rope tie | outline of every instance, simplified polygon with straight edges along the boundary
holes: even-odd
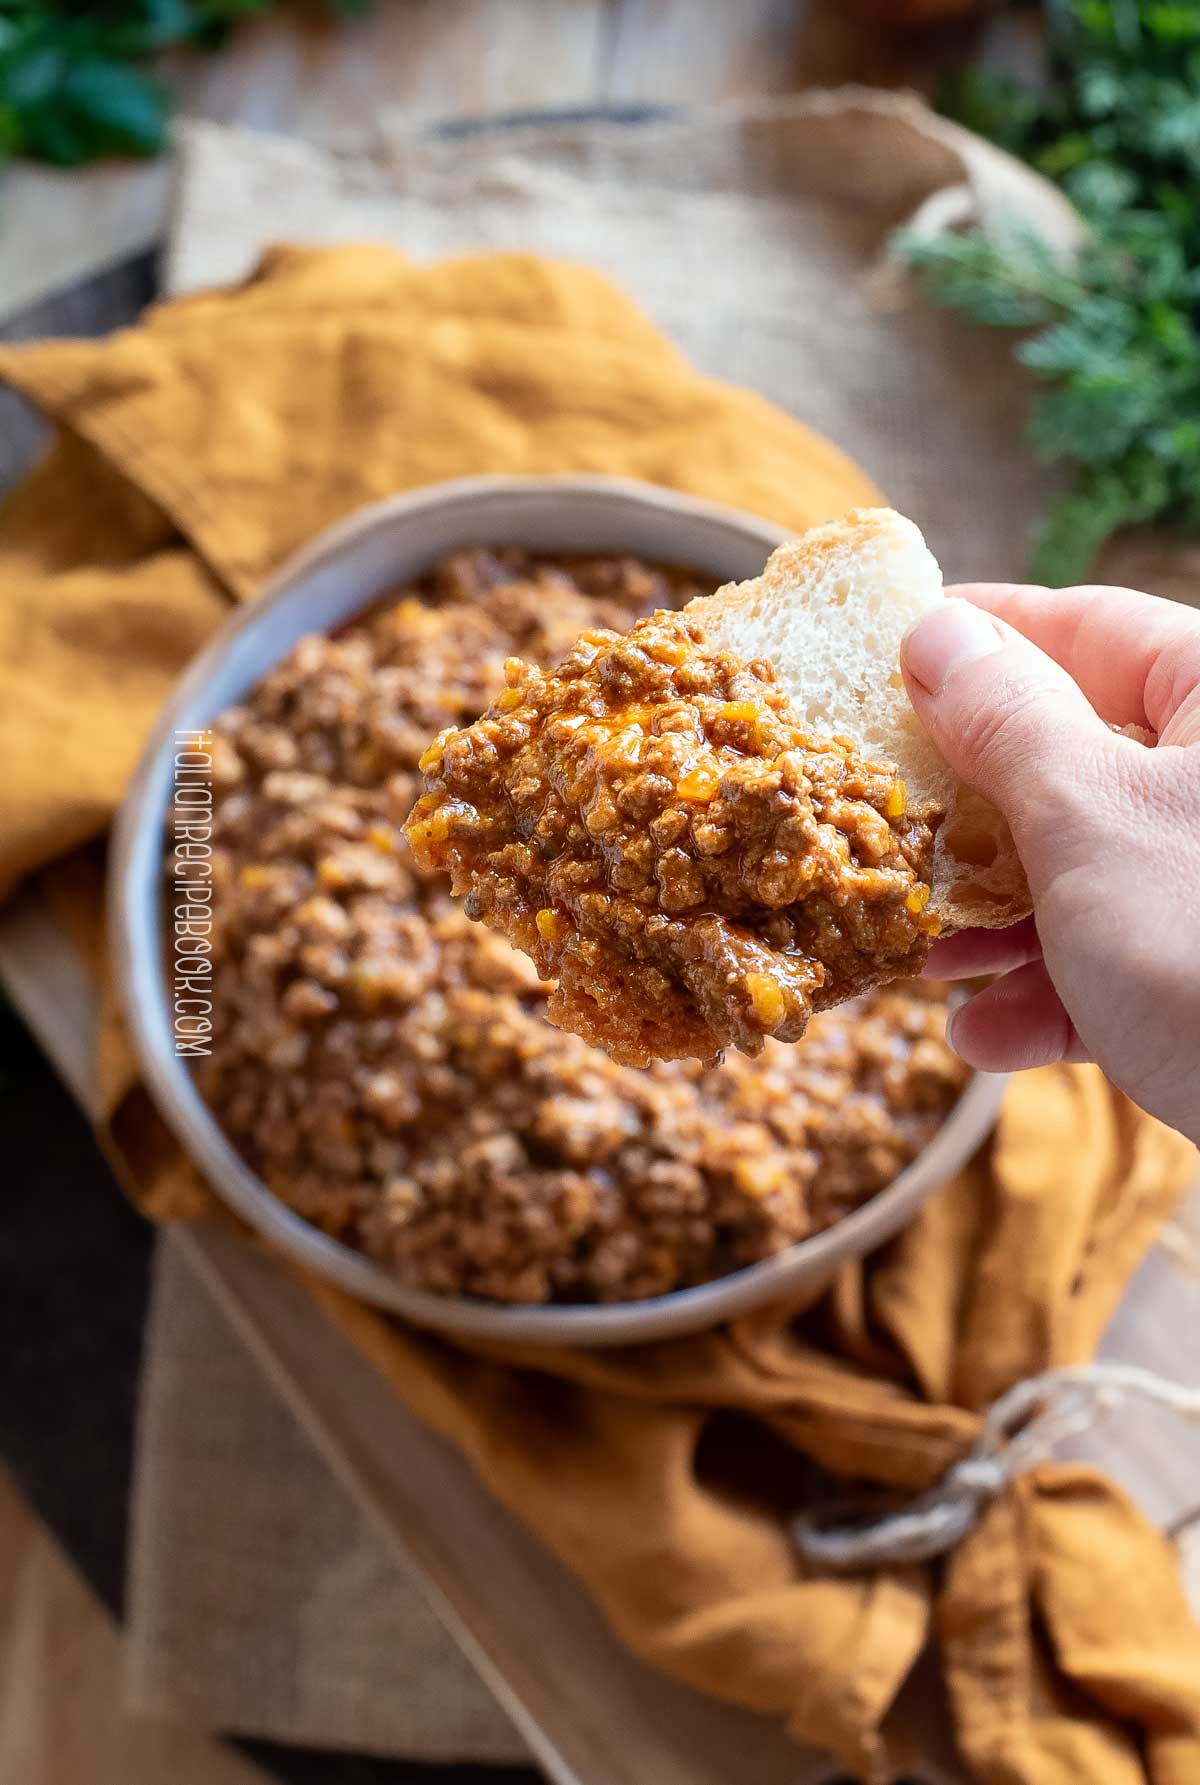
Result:
[[[867,1522],[831,1522],[819,1512],[799,1514],[792,1521],[792,1536],[804,1560],[833,1571],[868,1568],[884,1564],[927,1561],[950,1551],[971,1531],[984,1508],[1018,1475],[1049,1454],[1056,1444],[1089,1428],[1128,1401],[1147,1401],[1163,1406],[1184,1419],[1200,1423],[1200,1391],[1136,1366],[1116,1363],[1097,1363],[1084,1366],[1053,1369],[1018,1382],[990,1406],[978,1439],[967,1454],[949,1468],[939,1483],[901,1510]]]

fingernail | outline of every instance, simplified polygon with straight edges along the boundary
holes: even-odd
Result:
[[[952,1051],[957,1052],[954,1040],[954,1033],[956,1022],[961,1006],[956,1006],[947,1013],[945,1028],[945,1041]]]
[[[939,694],[950,676],[965,664],[998,651],[1004,642],[1003,635],[991,617],[965,600],[956,598],[946,601],[920,618],[906,635],[902,645],[902,657],[909,674],[931,695]]]

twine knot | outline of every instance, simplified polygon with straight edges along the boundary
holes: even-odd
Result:
[[[973,1448],[947,1470],[941,1481],[906,1507],[873,1519],[853,1518],[853,1508],[840,1508],[837,1519],[819,1511],[797,1515],[792,1522],[792,1536],[803,1558],[816,1566],[836,1571],[929,1560],[951,1551],[974,1526],[984,1508],[1001,1493],[1011,1480],[1047,1455],[1058,1441],[1085,1430],[1132,1398],[1156,1402],[1186,1419],[1200,1422],[1200,1392],[1136,1366],[1111,1363],[1050,1370],[1016,1383],[990,1407]]]

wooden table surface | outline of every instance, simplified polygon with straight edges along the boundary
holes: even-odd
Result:
[[[844,0],[375,0],[364,18],[322,24],[319,10],[303,24],[286,4],[240,27],[231,46],[216,56],[197,51],[174,55],[165,71],[183,112],[264,130],[326,138],[358,132],[383,108],[435,116],[645,103],[698,104],[853,81],[930,91],[942,70],[977,55],[998,66],[1028,65],[1036,56],[1036,15],[1005,13],[982,25],[898,37],[855,20]],[[0,229],[0,319],[151,244],[159,235],[169,195],[170,167],[166,159],[146,164],[113,164],[67,173],[21,163],[4,176]]]
[[[482,1493],[459,1461],[386,1395],[355,1355],[312,1351],[308,1310],[269,1262],[202,1228],[189,1240],[194,1262],[357,1497],[409,1562],[555,1779],[597,1785],[717,1781],[754,1775],[756,1785],[797,1785],[829,1775],[755,1720],[710,1706],[651,1675],[620,1652],[564,1571]],[[356,128],[381,107],[402,107],[430,115],[621,103],[710,101],[856,79],[928,89],[945,63],[981,49],[992,63],[1015,63],[1029,56],[1028,21],[1006,17],[984,29],[899,44],[851,25],[837,0],[378,0],[366,21],[307,31],[281,16],[243,27],[231,52],[220,58],[179,57],[170,72],[186,110],[255,127],[325,136]],[[0,315],[11,313],[149,245],[160,232],[170,168],[158,163],[66,175],[25,167],[7,175],[0,224]],[[85,1108],[89,1099],[91,992],[83,970],[33,890],[0,917],[0,974]],[[1200,1377],[1200,1207],[1195,1200],[1145,1266],[1105,1346],[1105,1354],[1135,1359],[1170,1373]],[[1149,1415],[1135,1432],[1099,1434],[1089,1446],[1167,1525],[1181,1521],[1199,1499],[1194,1445]],[[13,470],[29,446],[11,410],[0,418]],[[53,310],[56,327],[88,327],[68,303]],[[408,1461],[404,1482],[388,1466],[400,1449]],[[345,1395],[347,1372],[361,1373],[355,1396]]]

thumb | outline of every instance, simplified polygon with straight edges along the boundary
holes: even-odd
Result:
[[[1099,777],[1112,736],[1076,684],[1057,663],[1011,627],[960,597],[952,597],[920,618],[905,636],[900,653],[907,690],[920,720],[954,773],[998,807],[1011,826],[1019,851],[1054,833],[1059,837],[1075,793],[1085,794]]]

